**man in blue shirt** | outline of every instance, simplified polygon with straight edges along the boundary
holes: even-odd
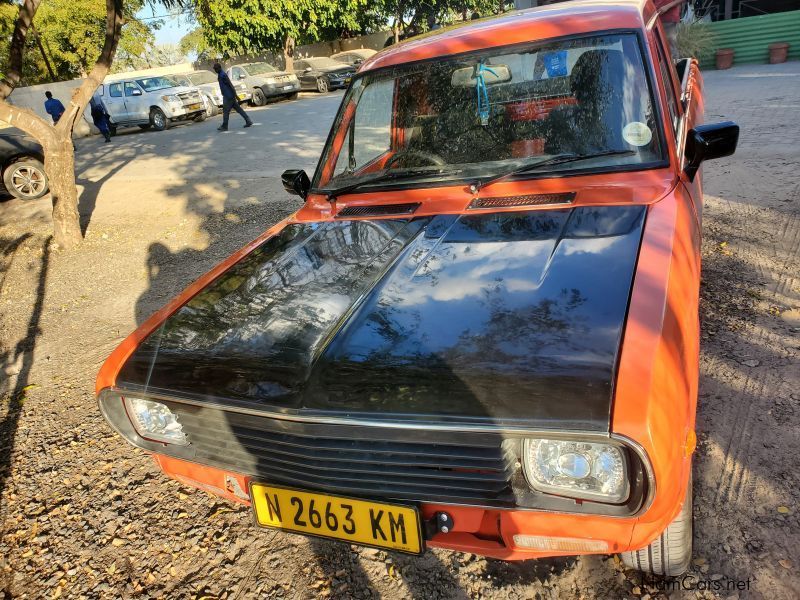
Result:
[[[52,117],[54,124],[57,124],[59,120],[65,111],[65,108],[61,102],[57,99],[53,98],[51,91],[46,91],[45,95],[47,99],[44,104],[46,112]]]
[[[227,131],[228,127],[230,112],[232,108],[245,119],[245,128],[252,126],[254,124],[244,110],[240,106],[237,93],[230,79],[219,63],[214,63],[213,68],[218,76],[218,80],[223,100],[223,120],[222,125],[217,129],[220,131]]]

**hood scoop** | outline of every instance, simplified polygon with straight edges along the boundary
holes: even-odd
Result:
[[[375,205],[359,206],[348,206],[344,208],[337,213],[336,218],[353,217],[366,217],[381,216],[404,215],[413,214],[421,204],[419,203],[402,203],[398,204]]]
[[[574,191],[565,193],[541,194],[524,195],[507,197],[499,197],[477,198],[473,199],[468,208],[471,210],[476,209],[487,209],[513,207],[564,204],[569,204],[573,202],[576,195]]]

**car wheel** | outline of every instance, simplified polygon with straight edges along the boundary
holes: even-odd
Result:
[[[207,114],[205,110],[197,114],[193,119],[194,122],[202,122],[206,120],[207,116]]]
[[[48,180],[42,163],[34,158],[26,157],[18,159],[9,165],[3,173],[3,180],[6,188],[14,197],[25,200],[32,200],[40,198],[48,192]]]
[[[253,92],[251,101],[254,106],[260,107],[265,105],[267,100],[263,90],[259,88],[255,88]]]
[[[286,97],[290,100],[297,100],[299,95],[299,92],[295,92],[290,94]]]
[[[150,110],[150,124],[154,130],[158,131],[162,131],[166,129],[168,125],[168,121],[164,113],[160,108],[155,107]]]
[[[210,118],[216,116],[218,109],[216,104],[212,98],[204,94],[204,100],[206,109],[205,113],[206,117]]]
[[[692,554],[693,525],[692,506],[692,480],[690,476],[685,499],[680,512],[659,537],[646,547],[639,550],[621,553],[620,558],[625,566],[650,574],[671,577],[680,576],[689,568]]]
[[[317,79],[317,91],[321,93],[325,93],[328,92],[328,81],[323,77],[321,77]]]

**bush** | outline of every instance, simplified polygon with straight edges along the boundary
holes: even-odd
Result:
[[[715,48],[715,42],[714,35],[706,23],[697,21],[690,23],[679,23],[676,32],[678,53],[680,57],[693,57],[701,61],[713,55]]]

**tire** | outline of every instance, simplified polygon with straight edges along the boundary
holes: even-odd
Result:
[[[48,179],[42,163],[37,159],[30,157],[22,157],[9,164],[3,173],[3,181],[8,192],[18,199],[27,200],[35,200],[45,195],[49,191]]]
[[[692,480],[690,476],[685,499],[680,512],[659,537],[646,547],[639,550],[621,553],[620,558],[625,566],[653,575],[673,577],[679,576],[686,572],[690,565],[692,554],[693,522],[692,511]]]
[[[164,112],[159,108],[155,107],[150,110],[150,124],[153,129],[157,131],[163,131],[167,129],[169,123]]]
[[[287,97],[288,100],[297,100],[299,95],[299,92],[296,92],[289,94]]]
[[[267,100],[266,96],[263,91],[263,90],[259,88],[255,88],[252,95],[251,102],[254,106],[258,107],[266,105]]]
[[[193,119],[193,121],[198,123],[201,122],[205,121],[207,117],[207,114],[205,110],[197,114]]]
[[[328,81],[323,77],[319,77],[316,83],[317,91],[320,93],[327,93],[329,90]]]
[[[204,100],[206,108],[205,114],[207,118],[212,118],[218,114],[218,108],[214,101],[210,96],[204,95]]]

